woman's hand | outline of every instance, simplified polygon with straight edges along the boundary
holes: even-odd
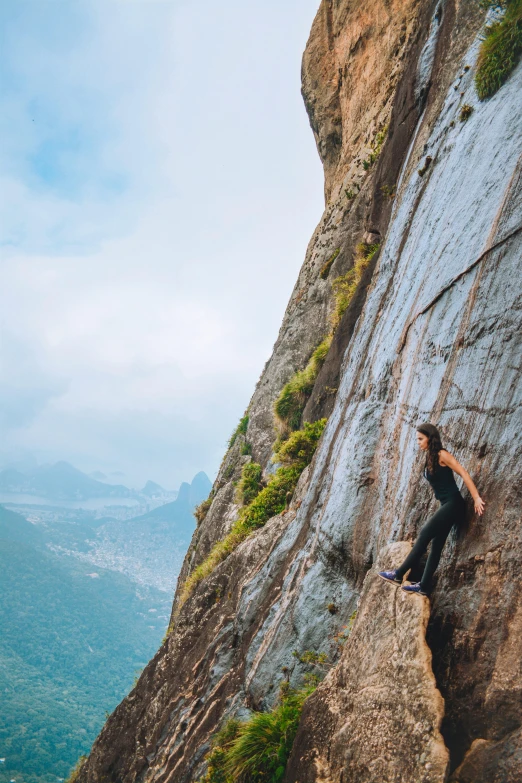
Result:
[[[482,515],[483,511],[484,511],[485,503],[480,496],[477,496],[474,500],[474,506],[475,510],[478,515]]]

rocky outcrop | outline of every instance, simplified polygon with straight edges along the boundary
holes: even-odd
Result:
[[[490,741],[482,739],[474,740],[462,763],[451,777],[450,783],[511,783],[520,780],[522,736],[519,728],[499,742]]]
[[[411,653],[420,662],[421,712],[412,720],[413,752],[406,762],[402,731],[378,705],[378,691],[366,703],[358,685],[370,681],[360,655],[364,643],[377,651],[390,621],[386,602],[371,615],[374,562],[389,543],[412,539],[436,504],[423,477],[414,435],[417,422],[428,419],[441,427],[447,448],[467,467],[486,502],[486,514],[477,518],[468,499],[468,525],[445,546],[427,629],[433,673],[446,707],[440,730],[450,755],[449,770],[457,783],[507,783],[522,779],[520,733],[522,708],[520,562],[522,550],[520,518],[520,297],[518,287],[522,233],[522,164],[521,65],[493,97],[479,103],[472,82],[485,12],[474,0],[448,0],[444,3],[323,0],[303,60],[303,90],[326,173],[327,208],[310,244],[275,346],[251,400],[246,438],[255,460],[268,470],[274,437],[272,403],[291,374],[302,367],[329,328],[333,302],[331,279],[351,268],[358,241],[382,242],[337,330],[305,412],[309,419],[331,415],[312,464],[303,474],[291,507],[245,541],[200,584],[182,607],[176,599],[172,632],[129,696],[110,717],[79,777],[80,783],[194,783],[203,773],[210,739],[226,717],[273,706],[283,677],[299,687],[306,669],[291,652],[313,650],[337,659],[332,639],[347,622],[365,590],[354,635],[337,666],[309,702],[327,721],[322,744],[308,706],[287,773],[288,781],[311,780],[300,761],[314,756],[316,780],[349,780],[354,769],[362,780],[394,780],[396,758],[408,764],[402,783],[444,780],[445,752],[438,733],[442,710],[420,630],[426,621],[425,604],[398,603],[398,616],[406,623]],[[234,486],[246,456],[242,434],[226,454],[216,482],[212,507],[197,529],[184,565],[183,580],[229,530],[237,516]],[[355,709],[383,722],[383,754],[357,726]],[[392,674],[399,676],[400,656],[378,670],[385,696],[392,693]],[[374,750],[375,777],[362,778],[371,746]],[[415,686],[403,667],[404,705]],[[349,762],[341,749],[343,730],[351,735]],[[388,127],[380,150],[375,147],[376,135]],[[392,736],[400,754],[395,758],[387,742]],[[320,273],[338,249],[328,274]],[[461,119],[465,103],[474,109]]]
[[[375,571],[391,567],[403,561],[411,548],[409,544],[397,543],[383,551],[375,567],[365,577],[355,624],[345,645],[340,661],[306,702],[288,768],[287,783],[338,783],[362,783],[414,781],[418,783],[445,783],[449,756],[440,732],[444,710],[442,697],[437,689],[431,665],[432,654],[424,638],[430,612],[429,599],[407,594],[395,586],[384,583]]]

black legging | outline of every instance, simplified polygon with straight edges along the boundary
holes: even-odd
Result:
[[[466,511],[466,502],[460,493],[456,493],[443,503],[422,528],[409,554],[396,572],[398,578],[402,579],[408,570],[416,566],[422,557],[431,541],[431,548],[420,583],[423,592],[429,592],[431,585],[431,579],[439,563],[444,544],[453,524],[458,524],[464,520]]]

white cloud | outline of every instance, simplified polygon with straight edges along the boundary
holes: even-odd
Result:
[[[27,402],[28,416],[13,419],[8,443],[87,463],[91,457],[123,467],[138,482],[151,477],[173,486],[199,469],[216,470],[227,435],[242,412],[273,343],[308,240],[321,211],[322,176],[299,93],[300,57],[317,2],[294,0],[283,7],[275,2],[182,4],[171,2],[82,2],[53,30],[58,5],[42,4],[54,11],[43,18],[38,1],[21,2],[22,14],[8,19],[7,71],[18,92],[7,90],[7,119],[0,129],[0,141],[7,151],[2,185],[4,246],[0,298],[3,330],[33,359],[20,363],[13,351],[4,351],[3,394],[37,376],[38,404]]]

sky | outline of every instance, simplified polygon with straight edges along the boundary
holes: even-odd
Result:
[[[83,470],[122,471],[129,485],[138,486],[151,479],[173,489],[202,469],[213,479],[231,433],[247,406],[264,363],[268,359],[309,240],[323,210],[323,173],[300,93],[301,56],[320,0],[198,0],[18,0],[0,5],[0,463],[30,452],[42,462],[66,459]]]

